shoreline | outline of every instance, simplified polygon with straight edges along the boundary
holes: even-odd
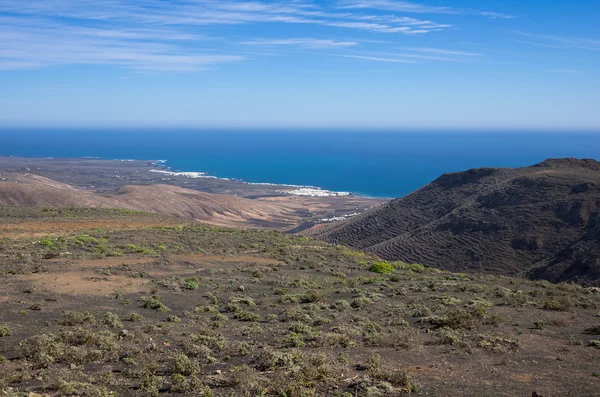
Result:
[[[334,197],[350,197],[361,199],[384,201],[394,200],[394,197],[375,196],[367,194],[349,191],[335,191],[312,185],[302,185],[282,183],[262,182],[250,182],[242,179],[222,177],[212,175],[207,172],[195,171],[184,171],[177,169],[173,169],[167,164],[169,160],[165,159],[150,160],[146,159],[108,158],[93,156],[65,157],[43,156],[45,157],[27,157],[15,155],[2,155],[0,158],[13,159],[33,160],[38,159],[43,159],[51,161],[75,161],[79,160],[86,161],[99,161],[116,162],[128,164],[137,163],[141,163],[147,166],[149,164],[157,168],[146,170],[154,174],[162,174],[165,176],[164,181],[170,181],[169,176],[185,178],[193,180],[202,180],[200,179],[237,183],[249,186],[259,187],[261,186],[282,189],[274,191],[282,195],[301,197],[319,197],[323,198]]]
[[[173,214],[178,217],[202,220],[210,223],[235,227],[267,228],[287,232],[292,232],[323,223],[327,223],[357,215],[387,202],[387,200],[365,198],[349,192],[336,192],[316,187],[309,186],[240,181],[232,178],[223,178],[196,171],[175,171],[168,167],[166,160],[99,159],[95,158],[52,158],[0,157],[0,182],[23,184],[26,194],[32,197],[33,202],[43,205],[69,200],[74,205],[85,202],[100,204],[109,201],[118,207],[135,205],[153,212]],[[65,199],[61,187],[66,184],[71,187]],[[28,188],[24,185],[40,185],[40,190]],[[170,203],[167,207],[155,200],[163,200]],[[123,201],[118,201],[122,194],[130,198]],[[5,185],[5,189],[11,189],[10,185]]]
[[[250,182],[235,178],[217,177],[206,172],[194,171],[184,171],[174,170],[166,164],[169,160],[149,160],[153,165],[165,169],[152,169],[148,172],[166,175],[184,177],[192,179],[213,179],[236,182],[254,186],[268,186],[294,189],[278,190],[278,193],[294,196],[321,197],[353,197],[371,199],[382,199],[379,198],[361,195],[347,191],[334,191],[311,185],[300,185],[280,183],[260,182]],[[130,160],[114,159],[117,161],[132,161]]]

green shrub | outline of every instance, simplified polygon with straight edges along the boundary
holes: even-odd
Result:
[[[414,303],[416,304],[411,304],[407,306],[407,312],[412,318],[425,317],[431,315],[432,311],[429,307],[423,304],[419,303]]]
[[[301,354],[295,351],[283,352],[270,349],[263,349],[255,361],[256,368],[261,371],[269,371],[277,369],[291,368],[293,365],[298,363],[302,358]]]
[[[64,313],[62,318],[59,323],[62,325],[71,326],[86,324],[93,324],[96,322],[94,317],[91,313],[87,312],[70,312]]]
[[[200,397],[213,397],[212,390],[207,386],[203,385],[200,379],[195,376],[186,377],[180,374],[173,374],[171,377],[171,391],[178,393],[189,394],[194,395]]]
[[[429,321],[440,327],[446,327],[453,330],[464,329],[471,330],[477,328],[485,320],[489,318],[489,315],[487,309],[484,305],[473,305],[468,307],[449,310],[443,318],[434,318]]]
[[[544,304],[544,309],[548,310],[557,311],[567,311],[571,309],[571,305],[570,299],[566,296],[562,296],[558,297],[554,297],[547,300]]]
[[[345,300],[341,299],[343,300],[338,300],[331,305],[331,308],[336,310],[339,311],[344,311],[350,308],[351,306],[351,304],[346,300]]]
[[[154,296],[147,297],[143,297],[140,299],[142,303],[142,307],[145,308],[156,310],[156,311],[161,313],[168,312],[170,309],[165,306],[160,300],[160,296],[156,295],[152,295]]]
[[[0,337],[4,337],[12,335],[12,332],[8,327],[4,326],[0,326]]]
[[[142,249],[137,246],[134,244],[127,244],[126,247],[129,251],[133,253],[137,253],[141,252]]]
[[[353,299],[351,303],[351,307],[356,308],[358,309],[366,306],[372,302],[372,300],[366,296],[360,295]]]
[[[182,353],[177,353],[172,355],[169,359],[169,368],[172,374],[178,374],[186,376],[190,376],[194,374],[199,371],[199,365],[191,360],[188,356]]]
[[[411,271],[415,273],[421,273],[425,272],[426,269],[424,265],[418,264],[409,264],[402,262],[394,262],[393,265],[396,269],[402,270]]]
[[[303,335],[310,337],[314,337],[315,333],[314,329],[310,326],[306,324],[300,323],[296,323],[289,327],[289,330],[295,333]]]
[[[461,335],[456,331],[446,327],[444,327],[439,329],[437,333],[438,337],[437,343],[443,345],[457,345],[461,340]]]
[[[102,320],[103,324],[113,328],[122,328],[123,324],[119,321],[119,316],[110,312],[106,312],[108,313],[105,313]]]
[[[268,314],[266,320],[268,321],[266,322],[275,323],[279,321],[279,320],[278,316],[275,314]]]
[[[184,288],[188,290],[197,290],[199,287],[199,281],[197,277],[191,277],[193,278],[188,278],[184,280]]]
[[[488,349],[498,353],[505,353],[509,351],[516,351],[520,348],[520,344],[519,340],[515,339],[506,338],[500,335],[499,336],[485,335],[479,335],[479,342],[477,345],[478,348]]]
[[[281,341],[283,345],[287,347],[291,347],[300,348],[305,346],[305,344],[303,336],[299,334],[294,332],[290,332],[289,334],[284,337],[283,337]]]
[[[408,269],[416,273],[421,273],[425,272],[425,266],[421,264],[410,264],[409,266],[408,264]]]
[[[534,321],[534,328],[540,330],[544,329],[545,325],[545,321],[541,320],[538,320]]]
[[[52,247],[54,244],[51,238],[47,237],[44,237],[37,243],[43,246]]]
[[[312,303],[320,301],[322,298],[322,296],[319,292],[315,291],[309,291],[308,293],[300,295],[299,298],[300,303]]]
[[[75,237],[76,244],[81,244],[81,245],[89,243],[94,244],[98,244],[98,240],[94,237],[87,235],[82,235]]]
[[[138,322],[142,320],[143,318],[143,316],[137,313],[133,312],[131,313],[130,313],[126,320],[132,322]]]
[[[374,262],[369,269],[369,271],[374,272],[380,274],[391,274],[395,272],[395,267],[390,264],[386,262]]]
[[[142,381],[139,386],[141,390],[147,393],[153,397],[158,397],[164,382],[164,378],[159,376],[151,375],[146,375]]]
[[[241,321],[248,322],[257,322],[261,320],[261,316],[255,313],[243,310],[240,310],[235,313],[234,317],[239,320]]]
[[[64,353],[65,347],[55,335],[51,334],[42,334],[33,336],[21,342],[20,344],[24,357],[37,368],[47,368],[53,363],[57,357]]]
[[[231,367],[230,378],[230,382],[239,390],[233,395],[240,396],[257,396],[264,395],[265,388],[268,383],[267,379],[255,369],[247,365],[237,366]]]

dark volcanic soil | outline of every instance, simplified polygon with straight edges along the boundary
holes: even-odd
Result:
[[[268,231],[217,228],[158,215],[120,210],[77,208],[56,210],[0,206],[0,381],[0,396],[165,397],[191,396],[232,397],[401,397],[529,397],[534,390],[546,396],[598,396],[600,385],[600,295],[598,289],[491,275],[465,275],[400,263],[384,263],[373,255],[297,236]]]
[[[331,225],[320,226],[306,233],[330,242],[343,244],[369,251],[387,259],[421,263],[454,271],[473,271],[514,275],[523,274],[552,281],[573,281],[600,285],[600,163],[594,160],[551,159],[534,166],[517,169],[478,169],[444,175],[418,191],[357,217]]]

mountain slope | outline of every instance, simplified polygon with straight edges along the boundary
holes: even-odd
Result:
[[[18,176],[15,182],[0,182],[0,205],[49,207],[56,208],[74,207],[117,208],[159,213],[161,214],[202,221],[217,225],[230,226],[248,226],[257,225],[262,222],[281,223],[300,218],[295,214],[296,208],[266,201],[252,200],[229,195],[206,193],[170,185],[124,186],[116,190],[100,194],[93,191],[81,189],[37,175],[27,174]]]
[[[521,274],[527,271],[531,276],[558,281],[572,280],[597,283],[600,278],[598,225],[600,221],[600,163],[594,160],[551,159],[534,166],[516,169],[483,168],[457,173],[446,174],[414,193],[357,217],[331,225],[313,229],[307,233],[327,241],[356,247],[376,254],[387,259],[421,263],[455,271],[467,270],[506,274]]]

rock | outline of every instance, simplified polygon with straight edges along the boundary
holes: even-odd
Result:
[[[238,288],[239,291],[243,292],[245,291],[245,287],[242,285],[241,284]]]
[[[128,337],[130,334],[131,333],[127,330],[121,330],[120,332],[120,336],[123,338]]]
[[[222,371],[220,370],[216,370],[215,373],[217,375],[221,375],[222,373]]]

